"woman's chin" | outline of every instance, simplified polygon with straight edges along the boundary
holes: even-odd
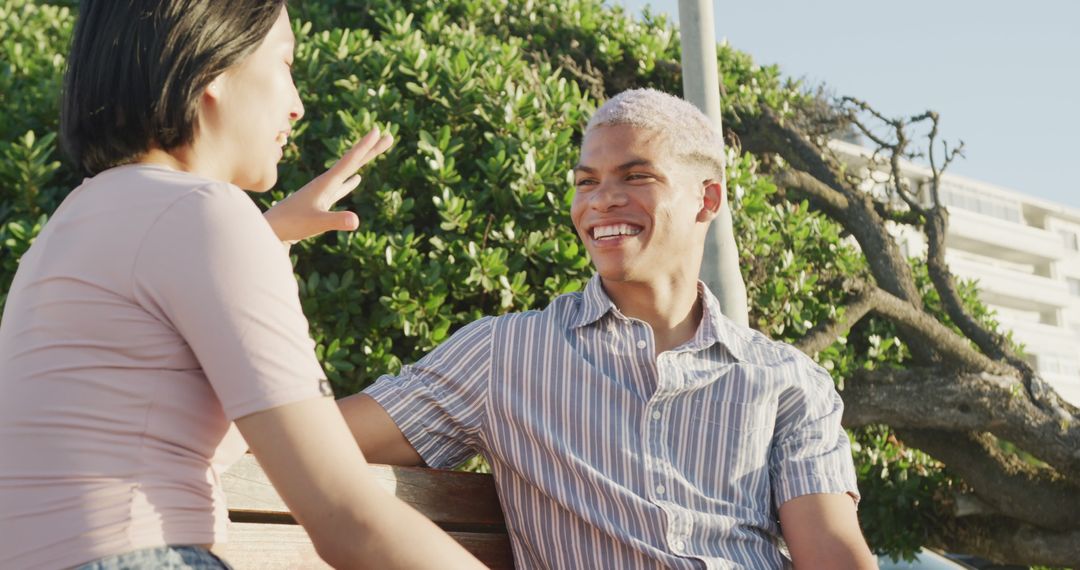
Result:
[[[265,192],[273,188],[277,181],[277,172],[276,165],[274,169],[260,177],[246,177],[233,183],[238,187],[250,192],[261,193]]]

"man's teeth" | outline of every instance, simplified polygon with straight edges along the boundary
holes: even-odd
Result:
[[[623,235],[633,236],[641,232],[641,228],[636,227],[626,224],[615,224],[611,225],[593,227],[593,235],[594,239],[600,239]]]

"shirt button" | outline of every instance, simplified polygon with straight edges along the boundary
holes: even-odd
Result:
[[[642,349],[646,348],[647,344],[644,340],[638,340],[636,344],[636,345],[638,349]]]
[[[662,495],[664,494],[666,490],[664,486],[662,485],[658,485],[655,489],[655,490],[658,495]]]
[[[674,542],[673,547],[675,550],[680,551],[684,550],[685,546],[685,544],[682,540],[678,540]]]
[[[652,414],[652,418],[655,420],[659,420],[663,417],[660,411],[654,411]]]

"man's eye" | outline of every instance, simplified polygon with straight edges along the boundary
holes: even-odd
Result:
[[[641,173],[631,173],[626,176],[626,180],[645,180],[650,179],[653,177],[647,174]]]
[[[596,182],[592,179],[580,179],[575,182],[575,185],[577,186],[592,185]]]

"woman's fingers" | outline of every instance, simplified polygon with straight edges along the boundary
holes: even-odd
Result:
[[[369,162],[379,155],[388,150],[393,143],[393,138],[391,134],[387,133],[380,136],[374,145],[365,157],[364,163]]]
[[[393,140],[389,134],[382,134],[376,127],[360,140],[323,174],[269,210],[266,215],[275,231],[283,241],[295,241],[334,230],[351,231],[358,229],[359,220],[355,213],[344,211],[330,211],[334,204],[356,189],[362,180],[357,170],[391,147]]]
[[[324,214],[325,225],[323,231],[329,231],[333,230],[342,231],[353,231],[359,228],[359,221],[358,217],[355,213],[347,211],[331,211]]]
[[[332,188],[330,193],[327,197],[329,198],[329,204],[327,204],[327,208],[335,204],[358,187],[362,179],[361,174],[354,174],[341,183]]]
[[[393,139],[389,134],[382,135],[376,126],[351,148],[327,171],[332,183],[343,183],[345,179],[352,175],[363,166],[380,154],[384,152],[392,145]]]

